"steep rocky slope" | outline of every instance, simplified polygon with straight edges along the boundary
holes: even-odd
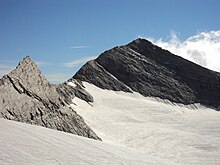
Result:
[[[74,92],[69,93],[68,97],[63,94],[63,89],[65,89],[65,85],[61,85],[57,86],[50,84],[46,79],[41,73],[36,64],[27,56],[18,65],[15,70],[4,76],[0,81],[0,117],[4,118],[38,125],[67,132],[95,139],[99,139],[95,133],[88,127],[84,121],[72,108],[67,105],[68,101],[70,101],[70,97],[74,97]],[[68,87],[69,92],[73,90],[80,91],[72,87]]]
[[[113,48],[103,53],[96,59],[86,63],[73,77],[72,79],[77,79],[89,82],[104,89],[109,89],[119,91],[131,92],[131,90],[138,92],[145,96],[158,97],[162,99],[167,99],[173,102],[186,104],[199,103],[210,106],[218,107],[220,104],[220,74],[200,66],[173,54],[168,51],[156,46],[144,39],[137,39],[127,45]]]

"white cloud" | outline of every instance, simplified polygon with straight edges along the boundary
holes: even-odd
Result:
[[[87,48],[87,46],[83,45],[78,45],[74,46],[70,47],[70,48],[75,49]]]
[[[64,63],[64,67],[73,68],[79,66],[79,65],[87,62],[88,61],[96,58],[96,56],[89,56],[91,57],[86,57],[76,60],[70,62]]]
[[[163,48],[164,49],[166,49],[175,54],[183,57],[184,58],[194,62],[207,68],[220,72],[220,30],[217,31],[201,32],[197,34],[190,37],[184,41],[181,41],[178,37],[178,36],[175,32],[171,32],[170,36],[170,40],[166,41],[161,38],[157,40],[156,40],[152,38],[146,38],[155,44]]]

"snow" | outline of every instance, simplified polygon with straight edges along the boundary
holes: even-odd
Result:
[[[66,133],[59,131],[28,124],[11,121],[4,119],[0,119],[0,165],[12,165],[16,164],[21,165],[43,165],[41,164],[54,165],[58,164],[61,165],[118,165],[122,164],[131,165],[154,165],[158,164],[165,165],[173,164],[173,163],[139,153],[126,148],[121,147],[107,144],[102,142]]]
[[[76,86],[75,82],[67,82],[67,84],[73,87],[76,87],[77,85]]]
[[[220,164],[220,112],[202,106],[198,104],[196,105],[188,106],[173,104],[168,101],[158,101],[157,99],[144,97],[137,93],[129,93],[106,90],[101,89],[89,83],[83,82],[86,89],[94,98],[94,103],[91,105],[80,99],[74,97],[73,102],[77,105],[71,105],[84,119],[89,126],[102,138],[104,142],[131,148],[150,155],[156,156],[163,159],[167,159],[180,164],[184,164],[215,165]]]

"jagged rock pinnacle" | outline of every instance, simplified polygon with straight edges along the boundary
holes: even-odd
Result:
[[[84,121],[74,110],[69,107],[66,103],[65,98],[57,92],[56,86],[49,83],[47,79],[43,76],[38,67],[31,59],[28,55],[18,64],[16,68],[7,75],[4,76],[0,81],[0,116],[7,119],[19,121],[34,124],[67,132],[95,139],[99,139],[99,137],[88,127]],[[66,100],[72,100],[70,98]]]

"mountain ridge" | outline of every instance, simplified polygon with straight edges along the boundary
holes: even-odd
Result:
[[[15,69],[1,79],[0,80],[0,90],[1,94],[0,99],[0,117],[8,119],[27,123],[32,124],[40,125],[46,127],[87,137],[100,140],[100,139],[87,125],[84,121],[67,103],[63,95],[59,94],[55,85],[50,84],[47,80],[42,74],[35,63],[27,56],[21,61]],[[73,95],[70,97],[74,97]]]
[[[200,103],[208,106],[219,107],[220,103],[220,74],[205,68],[171,53],[170,52],[159,47],[144,39],[139,38],[126,45],[115,47],[100,54],[100,56],[91,62],[97,65],[99,69],[94,70],[94,65],[92,66],[90,62],[85,64],[72,78],[92,83],[95,85],[104,89],[109,89],[119,91],[131,92],[130,89],[145,96],[156,97],[163,99],[167,99],[172,102],[176,103],[189,104]],[[116,79],[114,80],[104,73],[108,72],[112,76]],[[92,69],[95,73],[91,73]],[[117,83],[114,81],[117,80]]]

